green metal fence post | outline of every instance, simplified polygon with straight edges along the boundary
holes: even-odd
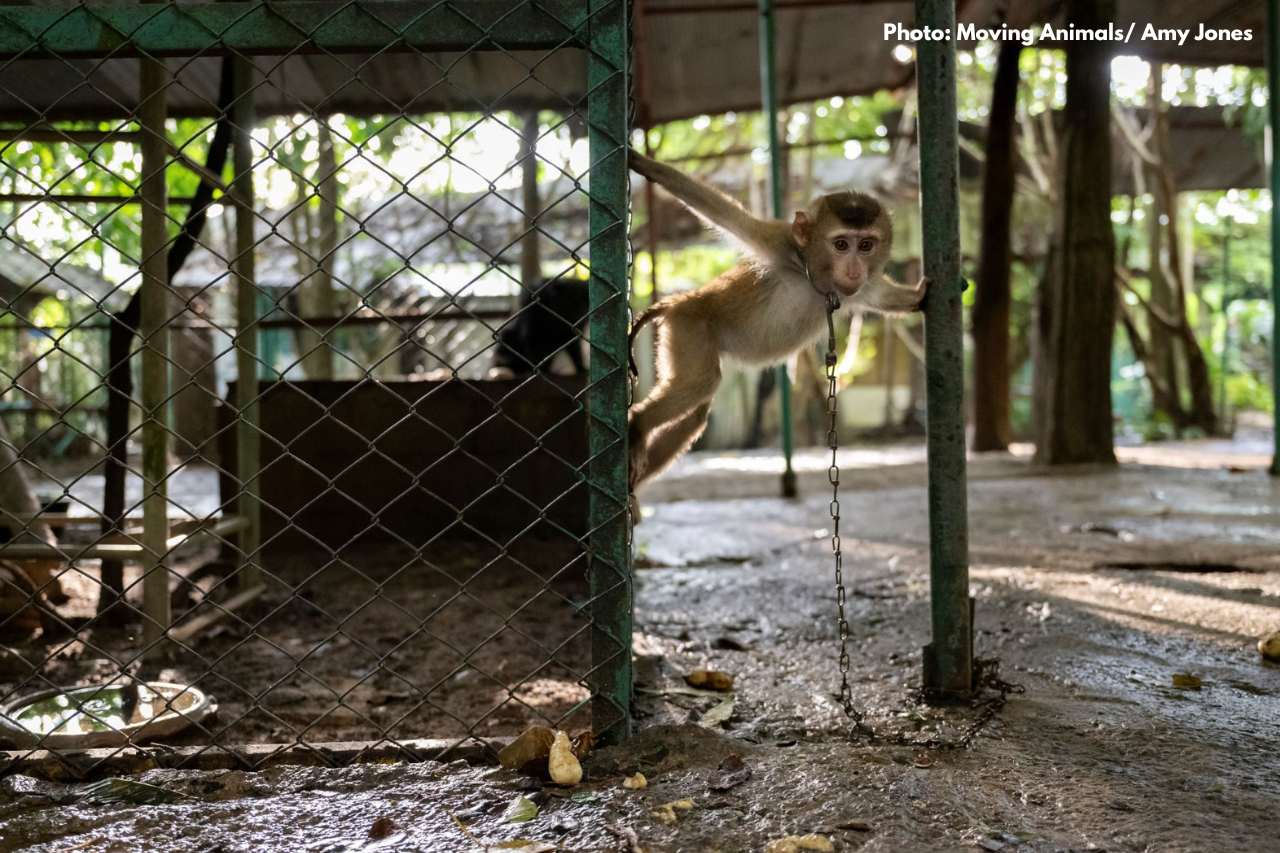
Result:
[[[771,214],[775,219],[783,216],[782,158],[783,153],[778,132],[775,57],[775,20],[773,0],[759,0],[759,47],[762,90],[762,110],[767,129],[770,164]],[[787,368],[785,364],[776,367],[781,409],[781,437],[785,468],[781,483],[783,497],[794,497],[797,493],[796,476],[793,467],[793,439],[791,401],[791,388]]]
[[[924,273],[931,283],[925,309],[928,488],[932,622],[932,642],[925,647],[923,681],[926,693],[939,700],[962,699],[973,693],[972,608],[969,592],[965,434],[963,407],[963,338],[957,174],[958,157],[954,41],[921,41],[917,46],[917,62],[921,206],[929,215],[922,216]],[[954,33],[955,11],[951,0],[916,0],[916,24]]]
[[[1273,313],[1272,343],[1273,435],[1274,451],[1270,474],[1280,476],[1280,413],[1280,264],[1276,261],[1280,253],[1280,215],[1276,208],[1276,200],[1280,198],[1280,172],[1277,168],[1275,152],[1280,132],[1280,0],[1268,0],[1267,41],[1268,109],[1270,137],[1268,148],[1268,164],[1272,202],[1271,219],[1272,305]]]
[[[629,184],[627,171],[629,38],[626,0],[590,0],[588,71],[588,132],[590,159],[589,221],[590,237],[590,363],[587,408],[591,459],[588,472],[590,535],[589,539],[592,634],[592,729],[604,743],[617,742],[629,736],[632,692],[632,580],[627,513],[628,306],[627,231]]]
[[[1226,433],[1228,418],[1226,383],[1230,353],[1231,335],[1229,312],[1231,302],[1230,287],[1230,254],[1233,220],[1229,215],[1225,220],[1225,228],[1222,246],[1222,290],[1220,300],[1220,310],[1224,325],[1219,367],[1218,395],[1217,399],[1219,410],[1218,422],[1220,432]]]

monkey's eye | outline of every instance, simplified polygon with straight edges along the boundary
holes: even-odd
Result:
[[[849,250],[850,246],[849,241],[844,238],[838,238],[833,241],[833,246],[837,252],[845,252]]]
[[[864,238],[858,242],[858,250],[862,253],[869,253],[873,251],[876,244],[874,239],[868,238]]]

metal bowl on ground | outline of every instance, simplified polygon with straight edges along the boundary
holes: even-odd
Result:
[[[76,749],[118,746],[172,736],[212,715],[218,709],[212,697],[194,686],[156,681],[84,686],[65,689],[53,688],[11,702],[0,708],[0,739],[21,748]]]

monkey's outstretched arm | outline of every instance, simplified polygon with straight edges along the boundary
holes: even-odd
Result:
[[[881,275],[868,282],[853,298],[854,303],[866,309],[886,314],[908,313],[919,310],[927,290],[927,280],[922,278],[919,283],[913,286],[899,285],[887,276]]]
[[[629,166],[637,173],[661,186],[701,217],[739,241],[754,254],[772,260],[787,241],[788,229],[783,223],[758,219],[722,192],[667,165],[656,161],[634,150],[629,150]]]

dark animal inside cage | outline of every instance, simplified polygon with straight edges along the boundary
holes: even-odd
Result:
[[[571,362],[573,376],[584,376],[587,370],[582,349],[582,333],[589,309],[588,290],[586,281],[568,278],[555,278],[542,281],[532,290],[527,289],[522,292],[519,311],[498,333],[490,378],[504,378],[527,375],[534,372],[552,373],[552,366],[558,354],[565,353]]]

